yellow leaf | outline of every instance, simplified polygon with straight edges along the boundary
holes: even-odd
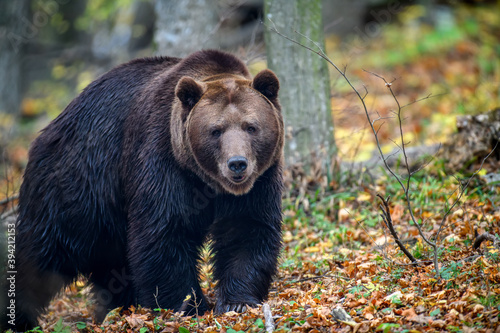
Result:
[[[307,247],[304,251],[307,253],[319,252],[319,247],[315,246],[310,246],[312,247]]]
[[[344,321],[340,320],[340,322],[350,326],[353,327],[357,327],[355,326],[361,325],[353,321]]]
[[[320,242],[320,244],[319,244],[323,249],[326,248],[331,248],[333,245],[333,243],[329,241],[325,241],[327,242]]]
[[[123,307],[120,307],[116,308],[107,313],[103,322],[110,322],[115,320],[120,317],[120,312],[122,308]]]
[[[366,201],[371,200],[372,196],[368,193],[364,192],[362,192],[358,195],[357,200],[360,201]]]
[[[499,250],[491,246],[488,246],[489,250],[488,252],[491,254],[495,254],[499,252]]]
[[[367,291],[373,292],[371,291],[379,290],[381,289],[380,285],[376,285],[370,282],[367,283],[363,285],[369,290]]]
[[[432,215],[433,217],[433,213],[432,212],[424,211],[422,214],[422,218],[426,219],[431,217]]]
[[[351,254],[352,251],[346,248],[341,248],[337,251],[344,256],[346,256],[350,254]]]
[[[482,263],[487,267],[491,267],[491,265],[492,264],[488,263],[488,261],[483,258],[481,258]]]

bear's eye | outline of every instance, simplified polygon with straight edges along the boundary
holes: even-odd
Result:
[[[220,137],[221,135],[221,131],[219,130],[213,130],[211,133],[212,136],[216,138]]]
[[[252,133],[256,132],[256,128],[252,126],[248,126],[250,127],[247,127],[247,132]]]

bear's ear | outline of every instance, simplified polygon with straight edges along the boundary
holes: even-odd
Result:
[[[178,82],[175,90],[175,94],[186,108],[190,110],[196,105],[202,96],[205,90],[203,86],[190,77],[184,76]]]
[[[253,80],[252,85],[253,88],[258,91],[266,97],[272,102],[274,102],[278,96],[279,85],[279,81],[277,77],[271,70],[265,69],[258,73]]]

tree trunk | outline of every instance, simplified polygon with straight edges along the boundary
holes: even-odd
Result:
[[[24,31],[26,23],[28,10],[28,2],[25,0],[18,1],[0,1],[0,51],[0,112],[4,112],[18,115],[21,98],[21,64],[24,48],[24,44],[30,36]]]
[[[286,163],[306,162],[312,153],[329,160],[335,152],[332,118],[330,104],[330,89],[327,63],[317,55],[266,29],[265,36],[268,63],[268,67],[276,73],[280,80],[280,99],[284,115],[287,132],[287,140],[285,148]],[[265,0],[265,25],[275,27],[280,32],[306,45],[312,45],[307,39],[294,32],[299,32],[324,47],[321,0]]]
[[[155,5],[155,9],[157,17],[156,22],[156,29],[154,38],[158,48],[157,53],[161,55],[176,56],[183,57],[195,51],[205,48],[212,48],[218,45],[215,35],[219,20],[217,12],[217,0],[185,0],[181,1],[173,0],[156,0]]]

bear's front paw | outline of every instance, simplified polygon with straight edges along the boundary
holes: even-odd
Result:
[[[248,307],[256,307],[257,304],[253,304],[253,303],[249,304],[243,303],[229,303],[231,304],[225,303],[218,303],[215,308],[215,313],[218,314],[222,314],[227,312],[234,311],[240,313],[246,312],[246,311]]]

